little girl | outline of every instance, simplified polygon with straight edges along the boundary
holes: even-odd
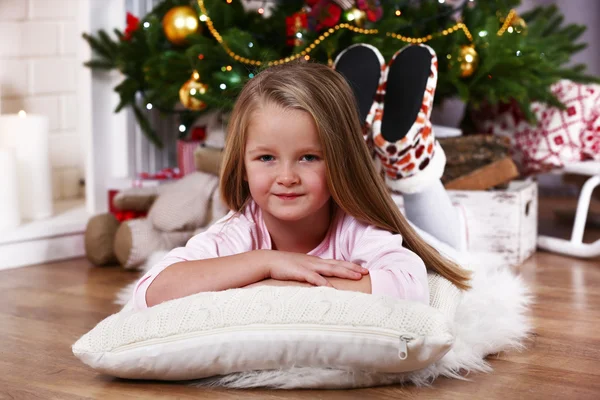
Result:
[[[439,273],[462,289],[468,288],[469,273],[443,257],[418,236],[403,217],[374,166],[370,152],[365,144],[352,90],[341,74],[326,66],[314,63],[292,63],[267,69],[248,82],[240,94],[231,116],[220,181],[222,199],[232,211],[207,230],[190,239],[186,246],[174,249],[139,280],[134,292],[134,304],[139,310],[169,300],[197,293],[263,285],[329,286],[337,289],[392,296],[428,304],[429,296],[426,267]]]

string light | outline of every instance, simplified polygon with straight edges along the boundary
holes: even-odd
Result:
[[[229,64],[226,68],[227,71],[232,71],[232,66],[230,65]]]
[[[395,13],[396,16],[401,16],[402,12],[400,10],[396,10]]]
[[[147,103],[146,106],[147,110],[151,110],[153,107],[154,106],[150,103]]]
[[[147,21],[145,22],[144,22],[143,26],[144,28],[148,28],[150,27],[150,23]]]
[[[227,86],[226,85],[225,83],[221,83],[220,86],[221,89],[224,90],[225,90]]]
[[[204,0],[197,0],[199,6],[202,13],[200,20],[206,23],[209,30],[213,36],[231,58],[240,63],[255,66],[260,66],[264,64],[271,66],[287,63],[298,59],[302,57],[306,60],[310,59],[309,53],[335,32],[341,29],[346,29],[356,33],[368,35],[374,35],[379,34],[379,30],[375,29],[364,29],[345,23],[338,24],[324,32],[303,50],[297,53],[281,59],[264,62],[259,60],[255,60],[240,56],[231,50],[215,27],[209,17],[204,4]],[[418,44],[427,42],[441,35],[446,36],[462,29],[462,31],[470,42],[473,42],[473,38],[467,26],[463,22],[459,22],[451,27],[439,32],[420,37],[410,37],[391,32],[386,32],[386,36],[394,38],[412,44]],[[512,9],[507,16],[502,27],[497,33],[499,37],[506,31],[516,14],[516,10]],[[487,32],[481,30],[480,37],[487,35]],[[396,9],[396,16],[401,15],[401,11]],[[262,14],[265,10],[261,7],[258,11]],[[446,0],[437,0],[442,4]],[[248,47],[253,47],[252,41]]]
[[[265,11],[264,8],[262,8],[262,7],[258,9],[258,13],[262,15],[262,13],[263,15]]]
[[[186,130],[186,129],[185,125],[181,124],[179,127],[179,131],[181,132],[185,132]]]

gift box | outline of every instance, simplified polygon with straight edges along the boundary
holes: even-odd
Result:
[[[465,231],[465,252],[471,265],[481,268],[508,268],[520,265],[535,252],[537,244],[538,220],[538,187],[536,182],[529,180],[512,180],[505,189],[489,190],[448,190],[447,192],[460,217],[464,224],[461,228]],[[403,213],[404,205],[402,196],[393,194],[392,197]]]
[[[122,210],[115,207],[113,200],[116,195],[123,190],[131,188],[155,187],[167,182],[171,182],[182,177],[178,168],[167,168],[155,173],[149,173],[143,172],[134,178],[117,178],[109,179],[107,183],[108,209],[109,213],[113,214],[119,222],[122,222],[131,219],[145,217],[148,213],[131,210]]]
[[[121,222],[132,219],[145,217],[148,214],[145,212],[141,212],[129,210],[121,210],[115,207],[113,203],[114,197],[123,189],[108,189],[108,208],[109,213],[113,214],[118,221]]]
[[[203,143],[203,140],[177,140],[177,157],[179,170],[183,176],[196,171],[194,160],[194,153],[195,149]]]

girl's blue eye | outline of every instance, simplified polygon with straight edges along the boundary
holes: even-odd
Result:
[[[259,157],[259,160],[263,162],[268,162],[273,160],[273,156],[269,155],[264,155]]]
[[[318,156],[314,155],[304,155],[302,158],[306,161],[312,162],[310,161],[316,161],[318,160]]]

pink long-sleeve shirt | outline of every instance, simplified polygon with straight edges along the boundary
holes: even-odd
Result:
[[[429,293],[426,268],[422,259],[413,252],[403,247],[401,236],[364,223],[345,213],[338,207],[326,236],[321,243],[307,254],[325,259],[332,259],[348,261],[360,265],[369,270],[373,294],[390,296],[429,304]],[[162,261],[151,268],[137,283],[133,295],[134,306],[138,309],[147,308],[146,293],[153,280],[166,268],[178,262],[221,257],[262,249],[272,249],[272,243],[260,209],[255,203],[251,202],[242,213],[236,214],[232,211],[205,231],[196,235],[187,242],[186,246],[177,248],[169,252]]]

